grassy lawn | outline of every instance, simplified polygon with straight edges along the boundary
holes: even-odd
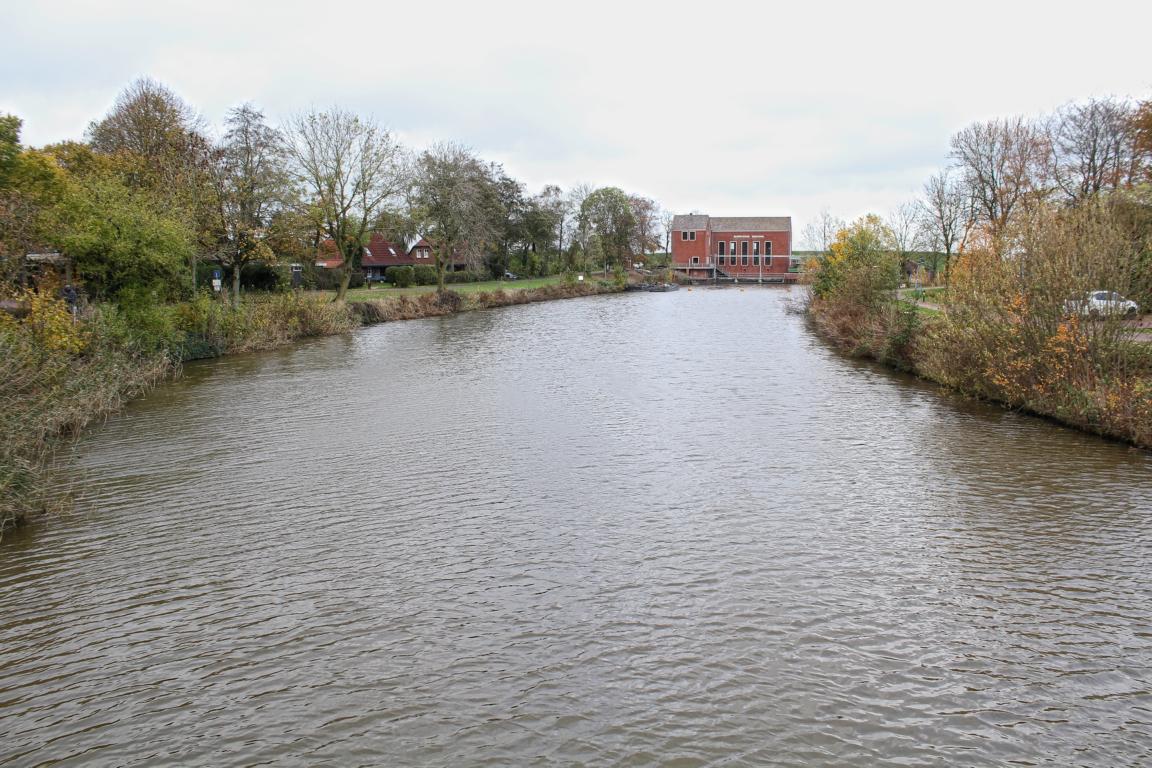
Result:
[[[947,288],[942,285],[937,287],[930,287],[908,290],[904,293],[904,297],[931,303],[942,303],[946,301],[947,297]]]
[[[942,311],[922,306],[910,300],[897,300],[897,303],[906,308],[909,307],[914,307],[919,315],[926,317],[937,317],[943,315]]]
[[[446,288],[461,293],[502,290],[509,291],[526,290],[561,284],[563,280],[562,276],[556,275],[542,278],[531,278],[516,280],[496,280],[474,283],[448,284]],[[366,287],[348,291],[348,300],[353,301],[379,300],[406,295],[417,295],[435,291],[437,286],[416,286],[400,289],[378,284],[373,288]],[[314,294],[334,295],[336,291],[315,291]],[[599,279],[592,275],[586,275],[585,280]]]

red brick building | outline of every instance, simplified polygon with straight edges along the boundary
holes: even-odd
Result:
[[[671,264],[673,269],[692,278],[766,282],[794,282],[798,275],[790,270],[792,237],[791,217],[716,217],[695,214],[674,216],[672,226]]]

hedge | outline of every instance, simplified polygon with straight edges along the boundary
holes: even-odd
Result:
[[[434,266],[421,264],[414,267],[414,281],[416,285],[432,285],[437,283],[437,271]]]
[[[386,268],[385,273],[385,279],[396,287],[403,288],[411,286],[414,281],[414,269],[410,266],[391,266]]]

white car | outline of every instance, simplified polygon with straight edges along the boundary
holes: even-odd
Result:
[[[1072,299],[1065,302],[1065,310],[1070,314],[1076,314],[1092,316],[1110,315],[1134,315],[1138,313],[1139,307],[1135,302],[1126,299],[1118,293],[1107,291],[1094,291],[1085,295],[1084,299]]]

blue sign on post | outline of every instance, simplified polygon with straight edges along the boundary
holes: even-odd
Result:
[[[218,280],[222,279],[222,274],[220,270],[218,269],[214,269],[213,272],[213,280]]]

